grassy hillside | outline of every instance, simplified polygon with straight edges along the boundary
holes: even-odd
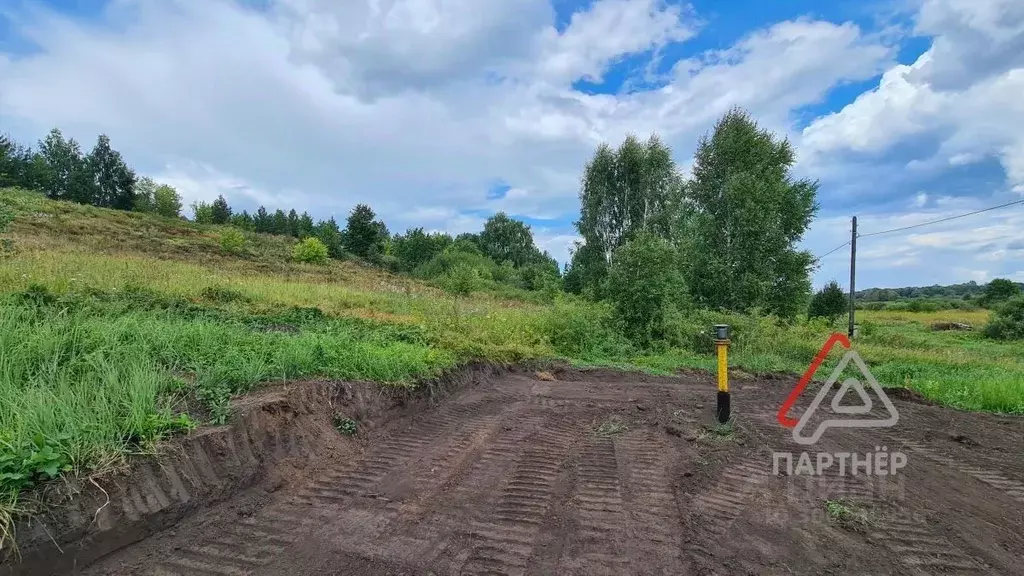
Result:
[[[315,376],[376,381],[401,387],[473,359],[507,360],[564,358],[578,364],[621,365],[668,373],[681,367],[713,368],[709,325],[723,321],[735,325],[732,363],[748,372],[803,371],[833,327],[821,322],[779,323],[771,319],[696,311],[675,320],[669,341],[656,350],[637,350],[616,334],[606,307],[558,294],[550,303],[526,293],[477,293],[458,300],[431,286],[353,262],[331,261],[323,267],[291,262],[292,239],[246,232],[241,251],[222,249],[220,227],[52,201],[30,192],[0,189],[0,207],[14,216],[0,268],[0,529],[24,487],[63,473],[89,474],[116,465],[125,454],[140,451],[168,433],[228,417],[228,399],[261,383]],[[1024,363],[1017,343],[991,343],[973,332],[932,332],[928,325],[936,320],[984,324],[987,312],[953,310],[928,314],[877,311],[861,313],[862,335],[856,345],[884,386],[908,386],[937,401],[959,408],[1024,413]]]

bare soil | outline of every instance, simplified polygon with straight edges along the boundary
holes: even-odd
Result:
[[[776,412],[796,380],[736,374],[733,385],[734,430],[712,428],[715,391],[712,375],[694,373],[675,378],[564,369],[475,374],[472,381],[435,405],[391,401],[363,414],[358,435],[344,438],[330,427],[330,414],[354,408],[342,402],[330,409],[297,410],[295,417],[316,420],[301,427],[309,458],[279,474],[264,472],[245,489],[158,526],[166,529],[110,554],[77,573],[88,574],[274,575],[325,574],[932,574],[973,573],[1020,574],[1024,561],[1024,419],[960,412],[924,404],[909,396],[893,399],[901,417],[898,426],[886,429],[829,429],[812,451],[874,453],[876,445],[907,453],[908,465],[898,476],[789,476],[772,474],[772,451],[801,452],[788,431],[775,422]],[[829,515],[826,502],[839,502],[851,515]]]

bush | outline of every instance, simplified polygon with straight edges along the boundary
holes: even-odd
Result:
[[[847,299],[842,289],[836,281],[832,280],[823,288],[814,295],[811,300],[808,313],[808,318],[826,318],[833,321],[840,316],[846,311]]]
[[[613,320],[611,307],[605,303],[592,303],[571,295],[561,295],[555,299],[554,305],[545,314],[542,324],[545,335],[556,352],[563,355],[587,359],[597,359],[624,355],[629,352],[630,345],[624,338],[613,330]]]
[[[1016,284],[1008,279],[996,278],[986,285],[982,295],[979,299],[979,304],[984,307],[989,308],[998,308],[1000,304],[1016,296],[1021,293],[1021,288]]]
[[[451,269],[442,276],[441,281],[441,285],[444,290],[456,296],[467,296],[480,288],[481,282],[481,278],[479,272],[474,268],[465,264],[461,264]]]
[[[608,274],[606,290],[608,300],[612,303],[614,315],[625,335],[638,345],[648,345],[653,341],[664,337],[666,329],[666,314],[675,309],[682,303],[683,296],[681,275],[677,267],[677,256],[673,247],[666,241],[646,231],[616,250]]]
[[[1017,340],[1024,339],[1024,295],[1017,295],[1007,301],[996,310],[991,320],[985,327],[983,331],[984,335],[992,339],[1007,340]]]
[[[301,262],[316,264],[323,264],[327,262],[328,258],[328,249],[326,245],[318,239],[314,237],[308,237],[294,246],[292,254],[294,260]]]
[[[234,228],[228,228],[221,233],[220,240],[221,247],[227,252],[234,254],[237,254],[241,252],[245,246],[245,237],[242,232]]]

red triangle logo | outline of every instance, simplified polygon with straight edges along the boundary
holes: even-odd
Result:
[[[788,413],[809,383],[821,364],[837,343],[848,349],[852,347],[847,335],[840,333],[833,333],[819,351],[795,387],[790,393],[777,414],[777,420],[784,428],[794,428],[798,423],[798,419],[789,418]]]

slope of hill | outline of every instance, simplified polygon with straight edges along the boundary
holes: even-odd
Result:
[[[619,336],[606,306],[559,293],[550,303],[512,299],[481,291],[458,299],[428,284],[353,262],[332,260],[321,266],[291,261],[293,239],[245,232],[242,248],[222,247],[224,228],[50,200],[33,193],[0,189],[0,208],[13,216],[0,263],[0,532],[17,506],[19,492],[62,474],[94,474],[178,431],[229,418],[229,400],[263,383],[314,377],[374,381],[404,387],[471,360],[506,362],[563,358],[574,363],[637,367],[662,372],[715,366],[708,327],[721,321],[734,325],[732,364],[749,372],[802,372],[833,327],[823,321],[785,324],[775,320],[696,310],[674,319],[665,343],[654,349],[638,349]],[[932,399],[955,407],[1024,413],[1024,365],[1015,344],[984,342],[974,333],[932,333],[927,324],[938,319],[983,324],[988,312],[951,311],[926,315],[886,312],[862,313],[862,337],[856,345],[885,385],[912,387]]]

